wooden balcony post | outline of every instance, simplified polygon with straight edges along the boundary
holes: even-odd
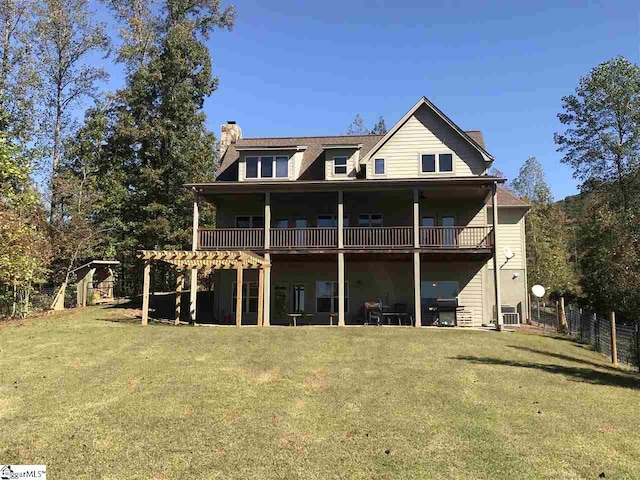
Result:
[[[338,191],[337,217],[338,237],[338,248],[344,248],[344,219],[343,196],[343,191]]]
[[[240,327],[242,320],[242,310],[243,300],[242,296],[243,290],[243,265],[239,262],[236,267],[237,271],[236,300],[236,327]]]
[[[338,257],[338,326],[345,326],[345,283],[344,272],[345,268],[344,259],[344,253],[339,250]],[[337,223],[338,227],[338,248],[340,249],[344,248],[344,236],[343,238],[344,227],[343,192],[339,190],[338,195]]]
[[[144,326],[148,325],[149,300],[150,280],[150,261],[146,261],[144,266],[143,275],[143,285],[142,308],[142,325]]]
[[[270,265],[271,261],[269,250],[270,246],[271,210],[271,201],[270,192],[266,192],[265,197],[264,218],[265,222],[264,245],[266,251],[264,256],[266,261],[269,265],[264,270],[264,276],[263,283],[264,281],[263,319],[263,326],[270,326],[270,302],[271,290],[270,286],[271,274],[271,269]]]
[[[190,289],[190,323],[195,325],[196,317],[197,290],[198,286],[198,271],[196,267],[191,270]],[[192,251],[197,251],[198,245],[199,212],[199,195],[194,192],[193,217],[193,222]]]
[[[496,309],[496,327],[498,331],[502,331],[503,327],[503,322],[501,306],[501,293],[500,274],[499,263],[497,257],[497,244],[498,234],[497,230],[498,224],[498,214],[497,191],[497,182],[492,183],[492,211],[493,217],[492,221],[494,240],[492,248],[493,258],[494,280],[494,289]]]
[[[414,278],[414,293],[415,315],[415,326],[420,328],[421,324],[421,271],[420,252],[416,249],[413,254]],[[413,242],[414,248],[418,249],[420,246],[420,216],[419,195],[419,191],[416,187],[413,191]]]
[[[420,219],[419,196],[419,192],[417,188],[413,192],[413,217],[414,245],[415,249],[420,247]]]

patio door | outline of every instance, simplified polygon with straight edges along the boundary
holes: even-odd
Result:
[[[295,228],[302,231],[296,231],[296,246],[301,246],[299,247],[307,246],[307,231],[305,230],[307,227],[307,218],[299,218],[295,220]]]
[[[274,297],[273,308],[274,318],[279,321],[284,322],[288,321],[287,315],[289,312],[288,285],[286,284],[276,284],[274,288]]]
[[[451,216],[442,217],[442,221],[443,231],[443,245],[448,246],[453,246],[456,244],[455,225],[455,218]]]

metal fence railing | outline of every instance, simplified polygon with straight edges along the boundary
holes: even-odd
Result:
[[[611,330],[609,317],[568,306],[566,311],[568,334],[580,343],[590,345],[592,349],[611,358]],[[622,323],[616,322],[616,342],[617,358],[619,362],[635,366],[640,368],[640,334],[638,322],[632,322]],[[531,321],[546,330],[557,331],[558,321],[558,308],[554,305],[534,305],[532,307]]]

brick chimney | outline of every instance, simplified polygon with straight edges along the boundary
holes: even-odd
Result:
[[[241,128],[237,125],[235,121],[227,121],[226,124],[221,126],[220,149],[220,159],[224,155],[229,146],[237,141],[237,140],[242,139],[242,132]]]

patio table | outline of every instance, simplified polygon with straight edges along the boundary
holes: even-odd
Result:
[[[289,324],[293,323],[293,327],[297,326],[297,319],[301,317],[313,317],[313,315],[312,314],[292,313],[288,313],[287,315],[290,319],[290,320]]]

